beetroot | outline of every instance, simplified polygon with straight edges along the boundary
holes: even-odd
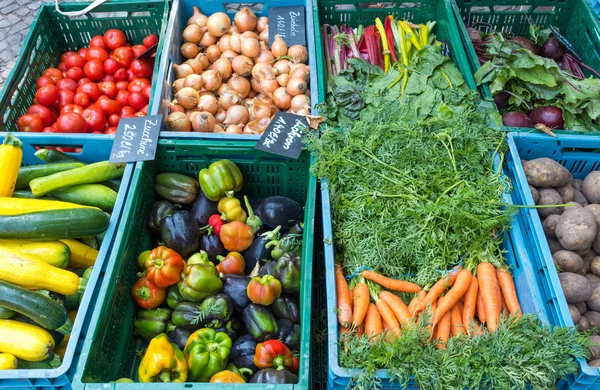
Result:
[[[511,41],[530,51],[534,54],[538,54],[537,46],[530,40],[524,37],[518,36],[516,36],[511,39]]]
[[[507,108],[509,104],[509,100],[510,96],[511,95],[506,92],[501,92],[495,95],[494,96],[494,100],[498,110],[503,110]]]
[[[545,125],[551,129],[564,129],[564,121],[562,113],[562,110],[557,107],[551,106],[542,106],[534,109],[529,115],[534,125],[540,123]]]
[[[481,44],[483,41],[480,31],[476,29],[471,27],[467,27],[467,31],[470,39],[473,43],[474,44]]]
[[[502,118],[503,125],[509,127],[533,127],[533,124],[530,118],[526,115],[520,112],[508,112],[503,115]]]
[[[553,36],[548,39],[544,44],[541,51],[541,55],[548,58],[552,59],[556,61],[562,58],[562,57],[565,52],[565,48],[557,38]]]

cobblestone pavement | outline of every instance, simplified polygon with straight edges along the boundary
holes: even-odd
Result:
[[[30,25],[43,1],[37,0],[0,0],[0,91],[3,87],[6,79],[14,66],[22,45],[29,30]]]

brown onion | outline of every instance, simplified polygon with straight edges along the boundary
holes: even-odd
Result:
[[[234,51],[238,54],[241,53],[241,44],[242,38],[241,34],[236,33],[232,33],[230,40],[230,49]]]
[[[202,14],[198,6],[194,6],[193,8],[194,12],[192,16],[193,17],[190,17],[188,21],[188,25],[196,24],[197,25],[201,27],[207,26],[206,25],[206,21],[207,23],[208,18],[206,15]]]
[[[190,66],[195,74],[199,74],[202,72],[203,68],[201,61],[200,62],[197,58],[193,58],[185,61],[184,64],[186,64]]]
[[[231,34],[228,33],[228,34],[223,35],[219,40],[217,44],[222,52],[226,50],[231,49],[230,42]]]
[[[208,18],[207,25],[208,30],[210,34],[216,37],[220,37],[227,33],[231,25],[231,21],[229,17],[226,13],[218,12],[213,14]]]
[[[274,91],[273,96],[273,101],[275,105],[279,108],[284,109],[288,109],[291,105],[292,97],[289,93],[285,87],[279,87]]]
[[[271,116],[271,109],[269,105],[262,102],[263,101],[257,100],[255,98],[254,104],[251,105],[248,110],[250,115],[250,120],[254,120]]]
[[[254,58],[254,62],[256,63],[263,62],[269,63],[275,59],[275,58],[272,52],[266,48],[266,45],[261,40],[260,44],[261,48],[259,54]]]
[[[195,108],[199,100],[199,96],[198,92],[194,89],[190,87],[184,87],[176,93],[175,97],[178,103],[183,107],[187,109],[191,109]]]
[[[269,35],[268,28],[264,29],[259,35],[259,40],[263,42],[268,45],[269,43]]]
[[[257,93],[261,93],[260,81],[259,80],[255,78],[251,78],[250,82],[252,91],[256,92]]]
[[[197,56],[199,52],[199,50],[198,46],[194,43],[190,42],[187,42],[182,45],[180,49],[181,55],[187,59],[189,59],[193,58]]]
[[[256,27],[257,21],[257,16],[250,10],[246,7],[245,7],[235,14],[234,19],[234,25],[238,28],[240,32],[251,31]]]
[[[248,93],[248,98],[253,98],[257,96],[257,94],[254,90],[250,90],[249,95]]]
[[[191,121],[185,113],[181,112],[174,112],[169,114],[166,120],[166,124],[167,130],[172,131],[189,132],[191,129]]]
[[[205,94],[201,96],[200,97],[197,107],[200,111],[204,111],[209,112],[214,115],[218,111],[219,105],[217,100],[215,96],[211,93],[209,94]]]
[[[184,80],[183,86],[186,87],[190,87],[198,91],[202,88],[202,77],[198,74],[194,73],[187,76]]]
[[[232,134],[242,134],[243,126],[243,125],[239,124],[241,125],[229,125],[225,131],[225,133]]]
[[[200,40],[203,32],[201,27],[195,24],[193,24],[188,26],[183,30],[182,36],[185,42],[189,42],[197,44]]]
[[[233,74],[231,78],[228,82],[229,86],[244,98],[246,98],[250,92],[251,88],[251,82],[247,79],[236,74]]]
[[[241,97],[236,91],[232,90],[230,90],[220,95],[219,99],[219,103],[222,108],[226,110],[240,102],[242,98]]]
[[[239,29],[235,25],[234,23],[230,28],[229,31],[229,33],[233,34],[234,33],[240,33]]]
[[[195,115],[192,121],[192,125],[194,129],[194,131],[199,132],[213,132],[216,122],[216,121],[213,115],[208,112],[202,111]]]
[[[206,53],[208,60],[212,63],[219,59],[221,55],[221,51],[217,45],[212,45],[207,48],[205,53]]]
[[[221,107],[220,106],[216,114],[215,115],[215,119],[218,123],[222,123],[225,120],[226,116],[226,110]]]
[[[256,28],[259,33],[260,33],[265,29],[268,27],[268,17],[264,16],[259,18],[258,17]]]
[[[234,105],[227,110],[227,115],[225,121],[223,122],[225,125],[242,124],[246,124],[249,118],[249,114],[247,108],[243,106],[239,105]]]
[[[310,99],[308,96],[304,95],[297,95],[296,97],[295,95],[291,101],[291,108],[294,110],[299,110],[305,108],[310,108]]]
[[[233,89],[227,83],[223,82],[217,91],[217,95],[219,96],[229,91],[232,91]]]
[[[175,93],[180,90],[184,87],[184,78],[180,78],[176,80],[175,80],[172,85],[173,92]]]
[[[225,128],[222,124],[217,122],[215,125],[214,130],[213,128],[213,133],[223,133],[225,132]]]
[[[297,96],[298,95],[303,94],[307,91],[308,87],[306,80],[302,78],[290,78],[290,79],[286,88],[287,88],[288,93],[293,96]]]
[[[259,40],[259,36],[253,31],[247,31],[242,33],[242,37],[249,38],[253,38],[257,40]]]
[[[220,58],[212,64],[211,69],[216,70],[221,76],[222,80],[228,80],[232,73],[232,69],[231,62],[225,58]]]
[[[243,131],[244,134],[261,134],[266,130],[272,120],[269,118],[261,118],[261,119],[249,122],[244,128]]]
[[[210,63],[205,53],[200,53],[195,59],[199,61],[201,63],[202,69],[207,69]]]
[[[292,68],[294,69],[290,72],[290,76],[293,78],[302,78],[308,81],[310,77],[310,67],[306,65],[302,64],[299,64],[299,66]]]
[[[278,74],[285,74],[283,73],[289,74],[290,72],[290,61],[285,59],[284,59],[276,61],[273,65],[273,66],[277,71]]]
[[[242,55],[238,55],[233,59],[232,64],[233,71],[237,74],[241,76],[246,76],[250,75],[252,70],[253,64],[252,60],[246,56]]]
[[[275,57],[279,57],[284,56],[288,53],[288,48],[286,43],[281,38],[279,34],[276,34],[273,42],[271,46],[271,51]]]
[[[277,81],[281,87],[286,87],[289,81],[290,77],[288,74],[282,74],[278,76],[277,77]]]
[[[190,65],[184,64],[181,65],[173,64],[173,68],[175,69],[176,73],[176,78],[179,79],[183,79],[187,76],[194,73],[192,68]]]
[[[196,109],[192,110],[186,110],[186,114],[190,120],[191,121],[193,122],[194,117],[200,112]]]
[[[243,37],[242,36],[241,46],[241,50],[242,54],[250,58],[253,58],[257,56],[260,52],[260,45],[258,39]]]
[[[206,91],[216,91],[220,86],[222,82],[221,75],[215,70],[209,70],[202,73],[203,86]]]
[[[230,49],[222,53],[221,58],[224,58],[231,62],[233,61],[233,59],[239,54],[234,51]]]
[[[251,74],[255,78],[259,80],[274,80],[276,77],[276,72],[274,68],[268,63],[263,62],[259,62],[253,66]]]
[[[208,47],[212,45],[216,44],[218,38],[212,35],[207,31],[202,35],[202,36],[199,42],[200,45],[204,47]]]
[[[306,108],[302,108],[293,112],[298,115],[302,115],[307,116],[305,115],[310,115],[310,109]]]
[[[264,79],[259,82],[261,83],[260,84],[261,92],[267,96],[271,97],[275,91],[276,89],[280,88],[280,86],[276,79],[272,80]]]
[[[182,106],[178,104],[176,100],[173,100],[169,105],[169,111],[170,113],[179,112],[185,112],[185,110]]]
[[[287,55],[291,57],[294,62],[299,63],[306,63],[308,58],[308,53],[306,47],[305,47],[301,45],[292,45],[288,50],[288,51]]]

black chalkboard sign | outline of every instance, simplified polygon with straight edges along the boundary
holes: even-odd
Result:
[[[272,44],[277,34],[284,40],[288,47],[297,44],[306,46],[306,20],[304,7],[300,6],[290,6],[286,7],[270,7],[268,15],[269,25],[269,43]]]
[[[156,151],[158,138],[162,125],[162,115],[128,118],[124,118],[120,120],[109,159],[109,163],[117,163],[154,160]]]
[[[288,113],[278,112],[274,117],[256,145],[255,149],[290,158],[297,159],[300,155],[304,145],[301,138],[303,130],[308,128],[308,120],[303,116]]]

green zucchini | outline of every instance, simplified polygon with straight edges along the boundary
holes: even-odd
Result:
[[[88,206],[97,207],[105,211],[110,211],[113,209],[117,199],[117,192],[103,185],[97,184],[84,184],[63,188],[53,191],[49,194],[52,198],[63,201]]]
[[[118,192],[120,188],[121,182],[121,180],[119,179],[110,179],[99,184],[101,184],[108,187],[114,191]]]
[[[84,164],[79,162],[58,162],[51,164],[42,164],[26,166],[22,166],[19,170],[18,177],[15,188],[17,190],[28,188],[30,181],[36,178],[50,175],[56,173],[78,168],[84,166]]]
[[[65,209],[34,212],[16,215],[0,215],[0,239],[32,240],[33,241],[50,241],[71,238],[78,238],[84,236],[95,236],[105,231],[108,227],[110,219],[108,215],[99,209],[93,208],[77,208],[75,209]]]
[[[0,306],[0,319],[9,319],[13,317],[16,313],[13,311],[7,308]]]
[[[96,250],[99,250],[100,245],[99,245],[97,240],[96,237],[83,237],[79,240],[83,243]]]
[[[34,291],[28,290],[0,280],[0,305],[23,315],[31,319],[44,328],[51,330],[55,330],[60,333],[66,335],[70,333],[72,326],[66,308],[49,297]]]
[[[36,198],[30,190],[17,190],[13,192],[13,198],[32,199],[52,200],[54,199],[49,196],[44,196]]]
[[[32,362],[20,359],[18,359],[18,369],[54,369],[60,367],[62,363],[58,354],[54,354],[47,359],[37,362]]]
[[[57,150],[49,149],[41,149],[35,152],[35,156],[39,159],[48,163],[63,162],[80,162],[79,160],[69,155],[64,153]]]
[[[123,175],[126,165],[125,163],[115,164],[111,164],[107,161],[103,161],[67,171],[57,173],[44,177],[33,179],[30,183],[30,187],[34,195],[38,197],[62,188],[83,184],[92,184],[119,177]]]
[[[76,294],[65,296],[64,305],[67,311],[77,310],[79,307],[84,293],[76,293]],[[79,276],[87,282],[92,272],[93,268],[88,268],[86,269],[78,269],[74,270]]]

